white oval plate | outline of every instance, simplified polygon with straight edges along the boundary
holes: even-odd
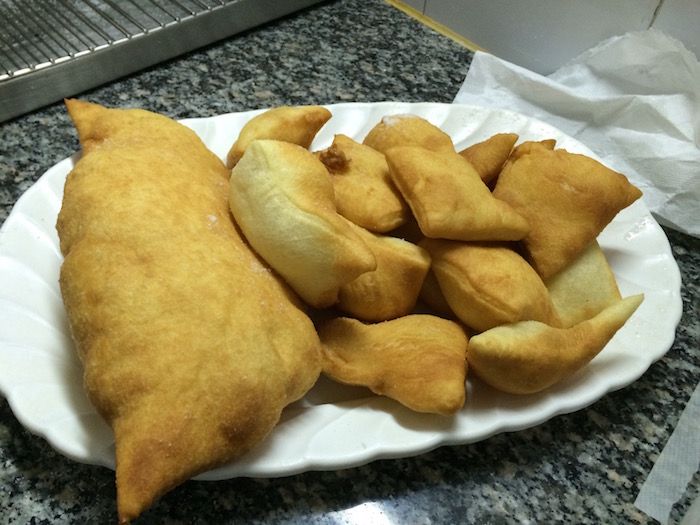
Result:
[[[211,480],[243,476],[270,477],[288,475],[304,471],[349,468],[375,459],[416,455],[443,445],[475,442],[501,432],[530,428],[557,415],[584,408],[609,392],[632,383],[671,347],[681,314],[680,275],[666,236],[641,200],[620,213],[599,238],[624,296],[645,293],[644,303],[607,346],[589,365],[567,381],[536,395],[517,396],[500,393],[471,378],[467,382],[468,400],[461,412],[450,418],[415,413],[388,399],[372,395],[366,389],[340,386],[324,378],[300,401],[285,409],[281,422],[258,448],[241,460],[198,477]],[[55,227],[66,176],[77,158],[77,154],[49,169],[19,200],[0,231],[0,387],[20,422],[29,430],[44,437],[58,451],[78,461],[114,467],[113,437],[110,428],[100,419],[82,391],[82,369],[69,335],[57,279],[62,260]],[[556,139],[559,147],[595,157],[588,148],[549,125],[513,112],[461,105],[425,103],[352,103],[328,106],[334,116],[313,142],[312,150],[328,146],[337,132],[359,140],[385,115],[410,113],[422,116],[451,135],[458,150],[500,132],[517,132],[522,140]],[[223,159],[243,124],[260,111],[255,111],[182,121],[197,132],[215,153]]]

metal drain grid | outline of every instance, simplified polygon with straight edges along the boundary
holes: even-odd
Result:
[[[0,3],[0,81],[43,68],[131,39],[140,37],[224,6],[231,1],[219,0],[60,0],[41,1],[5,0]]]

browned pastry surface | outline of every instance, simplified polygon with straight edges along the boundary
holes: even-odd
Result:
[[[119,519],[125,524],[140,514],[154,499],[190,477],[239,457],[257,445],[277,423],[283,407],[302,396],[315,382],[320,372],[320,341],[298,298],[241,239],[228,210],[228,170],[191,130],[167,118],[141,110],[115,110],[80,101],[66,101],[84,149],[82,158],[67,177],[64,199],[57,226],[65,259],[59,280],[71,330],[85,370],[84,387],[92,403],[114,430],[116,447],[116,476]]]

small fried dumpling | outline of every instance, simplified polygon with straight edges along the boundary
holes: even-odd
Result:
[[[501,171],[511,164],[517,159],[522,156],[540,150],[554,150],[556,143],[556,139],[544,139],[540,141],[526,141],[514,147],[511,152],[510,155],[502,167]],[[491,187],[494,187],[493,182],[497,182],[497,178],[492,181]]]
[[[482,180],[487,184],[499,174],[504,164],[509,157],[513,148],[519,137],[517,133],[500,133],[492,136],[485,140],[470,146],[458,152],[471,163],[479,174]]]
[[[335,136],[334,141],[330,147],[316,154],[328,169],[333,184],[338,212],[352,222],[372,232],[385,233],[406,223],[411,216],[409,208],[391,178],[386,160],[383,154],[344,135],[340,134]]]
[[[519,240],[528,232],[528,221],[508,204],[493,197],[490,191],[471,164],[457,153],[438,153],[418,147],[394,147],[385,152],[392,178],[408,204],[425,237],[459,240]]]
[[[430,253],[432,261],[431,266],[445,298],[455,315],[468,326],[480,332],[499,325],[513,323],[524,320],[535,320],[554,326],[561,326],[548,291],[539,276],[520,255],[508,247],[485,243],[471,243],[438,239],[426,239],[419,244]]]
[[[250,244],[288,283],[309,305],[320,308],[336,303],[340,287],[366,272],[376,269],[376,260],[373,253],[356,232],[351,223],[336,212],[332,185],[327,170],[314,154],[299,146],[286,142],[271,140],[258,140],[250,143],[244,155],[231,172],[229,200],[234,218]]]
[[[332,115],[328,109],[321,106],[282,106],[269,109],[250,119],[242,128],[237,139],[232,146],[227,156],[226,166],[230,169],[234,167],[245,151],[247,147],[253,140],[262,139],[278,140],[292,143],[308,149],[318,132]]]
[[[377,270],[364,273],[339,289],[338,306],[344,312],[364,321],[383,321],[406,315],[412,311],[416,304],[425,277],[430,267],[430,257],[424,249],[410,242],[398,238],[374,234],[357,226],[356,231],[374,254],[377,261]]]
[[[598,243],[595,239],[586,250],[569,265],[545,281],[556,310],[565,328],[594,316],[607,307],[621,300],[621,295],[612,271],[605,256]]]
[[[415,411],[448,415],[455,413],[464,405],[466,394],[465,384],[467,371],[466,356],[468,337],[458,323],[431,315],[415,314],[375,324],[365,324],[353,318],[335,318],[318,327],[323,349],[323,372],[338,383],[365,386],[377,394],[387,396]]]
[[[642,294],[626,298],[605,309],[594,317],[568,328],[555,328],[536,321],[524,321],[513,324],[496,327],[471,338],[468,349],[468,359],[471,370],[483,381],[501,391],[516,394],[527,394],[541,391],[572,375],[592,360],[605,346],[634,313],[643,300]]]
[[[547,279],[572,262],[600,233],[619,212],[641,197],[641,191],[629,182],[625,176],[610,169],[594,159],[583,155],[571,153],[563,149],[553,150],[538,147],[508,163],[500,173],[493,195],[509,204],[527,219],[531,229],[522,240],[528,259],[543,279]]]
[[[425,118],[409,114],[397,114],[383,117],[370,131],[364,139],[363,144],[383,153],[391,148],[401,146],[418,146],[432,151],[450,153],[456,153],[451,137]]]

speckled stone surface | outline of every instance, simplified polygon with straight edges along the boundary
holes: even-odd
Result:
[[[310,472],[279,479],[235,479],[217,482],[187,482],[162,498],[136,522],[146,524],[448,524],[573,523],[584,524],[656,524],[633,505],[638,492],[672,432],[700,377],[700,240],[666,230],[683,278],[684,313],[671,350],[633,385],[607,395],[587,409],[555,418],[530,430],[498,435],[472,445],[446,446],[414,458],[376,461],[356,468],[327,472]],[[327,2],[82,95],[86,99],[112,106],[141,106],[176,118],[204,116],[276,105],[389,100],[451,102],[468,70],[472,53],[379,0]],[[0,402],[0,524],[116,523],[114,473],[106,468],[75,463],[54,451],[43,439],[24,430],[3,398]],[[0,222],[5,220],[17,198],[49,167],[79,149],[74,130],[61,103],[0,125]],[[671,513],[671,522],[676,524],[700,487],[698,474]]]

